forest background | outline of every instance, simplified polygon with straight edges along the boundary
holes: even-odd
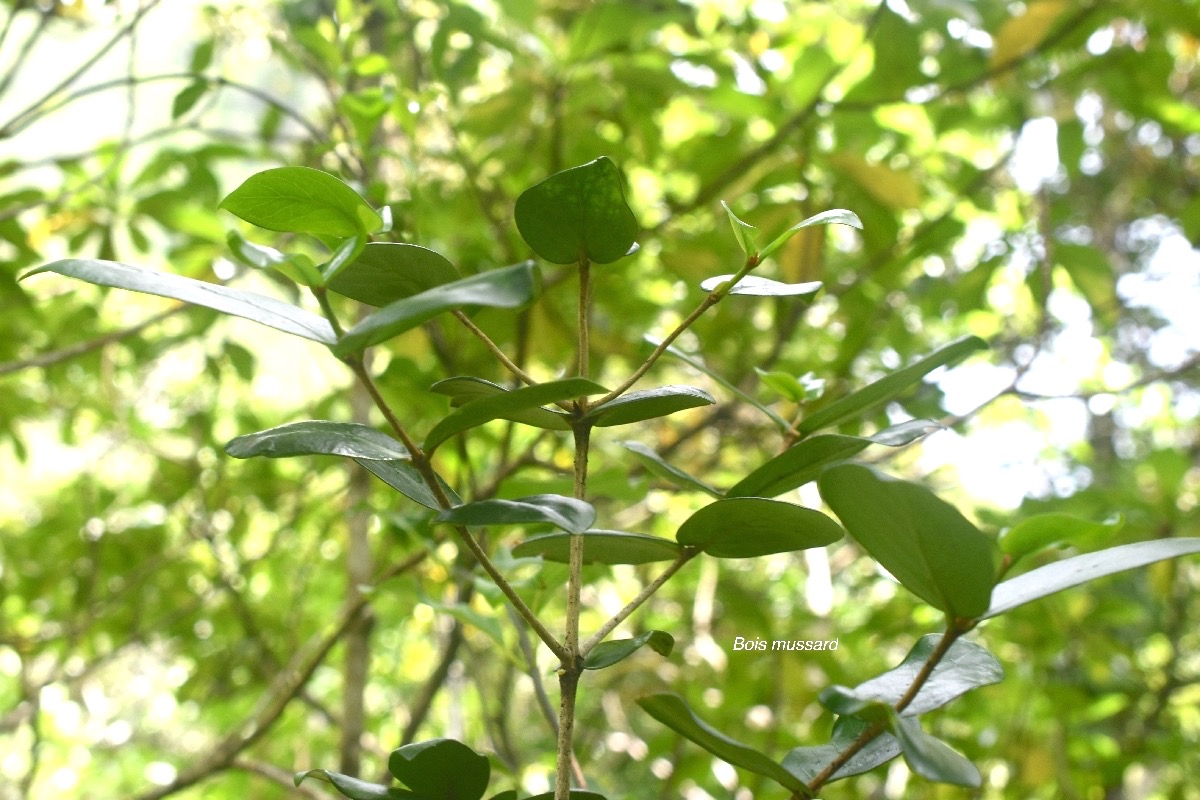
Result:
[[[826,283],[811,306],[777,299],[722,304],[681,342],[748,400],[675,360],[657,375],[706,386],[722,404],[672,416],[626,436],[707,474],[733,475],[776,451],[749,401],[795,410],[798,386],[840,395],[965,333],[984,337],[992,348],[932,379],[849,434],[916,417],[948,426],[913,447],[872,457],[890,472],[925,481],[993,532],[1036,510],[1126,520],[1110,543],[1200,534],[1200,370],[1200,5],[1193,0],[792,2],[727,0],[497,0],[473,2],[25,2],[0,6],[0,797],[319,797],[325,787],[292,787],[292,771],[323,766],[375,777],[400,742],[453,735],[487,752],[529,791],[546,790],[553,763],[553,733],[529,719],[535,681],[504,653],[522,648],[501,599],[474,591],[468,563],[448,544],[372,595],[370,610],[329,629],[373,575],[414,555],[430,538],[426,515],[336,459],[231,461],[222,447],[236,435],[307,417],[370,419],[348,372],[313,346],[199,309],[49,278],[16,284],[18,274],[66,255],[122,260],[283,296],[290,288],[233,260],[226,234],[250,231],[216,206],[251,173],[276,165],[310,165],[338,174],[395,216],[393,238],[437,249],[467,274],[531,256],[511,220],[516,195],[552,173],[606,155],[620,167],[641,232],[639,253],[596,271],[595,358],[618,366],[638,363],[644,334],[663,335],[696,300],[700,280],[735,267],[740,255],[719,201],[767,232],[833,206],[857,212],[864,229],[812,227],[793,238],[768,267],[772,278]],[[937,617],[844,542],[802,554],[689,565],[641,611],[634,627],[671,630],[677,646],[669,660],[645,652],[593,677],[580,709],[579,753],[596,786],[620,797],[760,797],[771,791],[650,720],[633,700],[662,688],[682,693],[712,726],[764,747],[792,747],[826,722],[814,697],[827,681],[850,684],[893,665]],[[990,622],[984,632],[1007,671],[1004,684],[967,695],[936,731],[981,766],[985,786],[976,793],[921,782],[900,763],[830,787],[823,797],[1200,798],[1200,564],[1183,558],[1050,599]],[[495,369],[466,331],[434,321],[379,350],[380,386],[418,427],[446,412],[446,400],[426,392],[441,377]],[[455,480],[518,496],[569,488],[569,464],[498,427],[461,456]],[[555,375],[571,357],[573,299],[549,269],[544,303],[512,320],[481,312],[479,322],[538,372]],[[594,490],[663,536],[701,501],[662,482],[612,440],[592,477]],[[836,652],[735,652],[735,638],[839,640]],[[643,573],[625,566],[598,573],[594,604],[620,604]],[[303,683],[280,686],[286,664],[314,650],[322,654]],[[263,735],[231,748],[229,733],[260,725]]]

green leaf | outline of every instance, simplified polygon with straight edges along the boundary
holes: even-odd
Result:
[[[329,289],[337,293],[375,307],[379,307],[461,279],[458,271],[446,258],[432,250],[412,244],[369,242],[358,256],[328,282]]]
[[[790,751],[781,762],[782,767],[807,785],[837,757],[850,746],[869,725],[867,721],[851,717],[840,717],[834,726],[830,742],[817,746],[797,747]],[[830,782],[865,773],[895,758],[900,752],[900,747],[894,737],[887,733],[881,733],[857,753],[831,776]]]
[[[855,213],[844,209],[832,209],[812,216],[789,228],[759,252],[760,259],[765,259],[771,255],[797,232],[802,229],[816,225],[835,224],[842,224],[862,230],[863,226],[861,221]]]
[[[674,638],[669,634],[660,630],[651,630],[633,638],[607,641],[596,644],[588,653],[583,664],[583,670],[599,670],[613,665],[623,660],[647,644],[652,650],[665,657],[670,655],[674,645]]]
[[[648,471],[684,489],[701,491],[715,498],[722,497],[721,492],[707,483],[689,474],[666,461],[646,445],[636,442],[627,441],[618,443],[623,447],[633,453]]]
[[[761,465],[727,491],[727,496],[775,497],[816,479],[822,469],[830,463],[848,458],[873,444],[895,447],[906,445],[941,427],[938,423],[927,420],[913,420],[886,429],[868,437],[860,437],[836,434],[819,434],[803,440]]]
[[[837,401],[804,419],[798,427],[799,433],[808,434],[825,427],[831,427],[858,416],[895,398],[938,367],[954,363],[979,350],[987,349],[988,345],[977,336],[966,336],[950,343],[908,366],[892,373],[860,390]]]
[[[513,500],[491,499],[467,503],[442,512],[435,518],[437,522],[476,526],[540,523],[548,523],[571,533],[584,533],[595,521],[596,511],[588,502],[554,494],[542,494]]]
[[[1068,545],[1087,549],[1116,534],[1124,526],[1124,518],[1120,516],[1106,522],[1096,522],[1060,513],[1047,513],[1032,516],[1021,520],[999,538],[1000,549],[1014,561],[1034,552],[1056,545]]]
[[[739,245],[743,253],[748,256],[756,252],[753,236],[754,226],[748,224],[735,215],[731,208],[725,201],[721,201],[721,205],[724,209],[729,219]]]
[[[675,560],[683,550],[679,544],[662,538],[642,534],[605,530],[585,530],[583,534],[583,563],[588,564],[638,564]],[[519,557],[541,556],[545,560],[560,563],[569,563],[570,533],[553,533],[531,538],[513,548],[513,555]]]
[[[957,510],[923,486],[891,478],[858,464],[839,464],[826,469],[817,480],[821,495],[852,535],[899,582],[923,600],[955,617],[978,618],[987,610],[995,575],[993,543]]]
[[[900,745],[905,760],[914,772],[932,781],[973,788],[981,786],[981,776],[974,764],[940,740],[924,732],[916,718],[894,718],[891,731]]]
[[[405,496],[424,507],[440,512],[442,508],[436,496],[426,483],[418,470],[407,460],[356,460],[359,464]],[[439,482],[452,507],[461,505],[462,501],[458,494],[439,478]]]
[[[744,558],[800,550],[827,545],[841,538],[844,532],[832,519],[817,511],[788,503],[762,498],[738,497],[718,500],[698,510],[680,526],[676,538],[681,545],[697,547],[707,554],[723,558]]]
[[[225,447],[226,454],[236,458],[248,458],[256,456],[275,458],[317,454],[336,455],[368,460],[394,460],[411,458],[409,452],[400,442],[370,426],[363,424],[313,420],[285,424],[263,431],[234,438]]]
[[[623,257],[634,243],[638,230],[637,221],[625,201],[620,172],[610,158],[600,157],[592,162],[557,173],[525,191],[518,197],[514,211],[517,227],[523,239],[540,257],[553,263],[564,264],[576,263],[585,258],[597,264],[609,263]]]
[[[823,287],[823,283],[819,281],[789,284],[753,275],[746,275],[728,289],[728,294],[769,297],[784,297],[797,296],[810,297],[816,294]],[[710,292],[717,289],[720,285],[734,278],[733,273],[711,277],[705,280],[700,285],[701,289]]]
[[[98,285],[124,289],[175,299],[251,320],[287,333],[327,345],[332,345],[337,339],[328,321],[317,315],[270,297],[215,284],[111,261],[87,259],[67,259],[54,262],[25,274],[22,279],[45,272],[53,272]]]
[[[331,257],[322,267],[322,286],[334,278],[359,256],[366,244],[366,235],[360,234],[346,240],[336,249]]]
[[[811,372],[806,373],[800,377],[784,371],[765,371],[755,367],[755,371],[761,383],[771,389],[782,397],[795,403],[803,403],[818,398],[823,393],[825,386],[825,380],[815,378]]]
[[[486,790],[490,774],[490,765],[487,758],[458,741],[443,738],[402,746],[389,755],[388,768],[392,775],[422,797],[431,800],[479,800]]]
[[[510,267],[489,271],[450,283],[440,285],[409,297],[392,302],[365,318],[343,336],[334,349],[335,355],[344,356],[385,341],[416,327],[442,312],[469,306],[480,306],[500,308],[516,308],[527,304],[537,293],[539,280],[533,262],[524,262]]]
[[[298,787],[306,779],[310,777],[331,783],[343,796],[356,800],[402,800],[418,797],[412,793],[401,788],[372,783],[335,772],[322,769],[313,769],[294,774],[294,784]]]
[[[331,174],[307,167],[279,167],[260,172],[250,177],[222,201],[219,207],[252,224],[272,231],[305,233],[320,236],[348,237],[377,232],[383,225],[383,220],[375,210],[350,187]]]
[[[986,619],[1012,610],[1027,603],[1092,580],[1179,556],[1200,553],[1200,538],[1171,538],[1123,545],[1066,559],[1043,566],[1000,583],[993,590],[990,606],[982,617]]]
[[[208,92],[210,85],[208,81],[202,78],[198,78],[178,92],[172,102],[171,118],[173,122],[185,114],[194,107],[199,100]]]
[[[430,386],[430,391],[449,396],[453,407],[459,407],[474,400],[508,394],[512,391],[485,379],[467,376],[457,376],[440,381]],[[570,416],[563,412],[539,407],[519,409],[508,413],[501,418],[540,428],[554,430],[571,430]]]
[[[669,385],[652,389],[630,392],[602,405],[590,409],[585,419],[589,420],[597,427],[609,427],[633,423],[669,415],[679,411],[714,404],[714,398],[703,390],[691,386]]]
[[[1000,682],[1003,677],[1003,670],[998,660],[984,647],[960,638],[953,642],[910,704],[901,712],[903,716],[920,715],[944,706],[971,689]],[[857,711],[856,704],[879,702],[894,706],[909,690],[941,640],[941,634],[928,634],[919,640],[898,667],[851,688],[833,685],[822,691],[819,698],[822,705],[840,714],[853,714]]]
[[[309,287],[321,286],[323,282],[321,274],[312,260],[308,256],[300,254],[285,254],[275,249],[247,241],[234,231],[227,234],[227,241],[234,256],[243,263],[257,269],[272,269],[299,284]]]
[[[785,787],[806,797],[811,796],[805,784],[766,755],[728,737],[714,729],[694,714],[679,695],[663,693],[641,698],[637,702],[653,718],[706,750],[732,765],[768,778]]]
[[[570,378],[520,388],[501,394],[481,398],[467,402],[435,425],[426,438],[423,448],[429,453],[453,435],[496,419],[509,419],[514,415],[552,403],[570,400],[586,395],[606,393],[605,388],[589,380],[581,378]]]

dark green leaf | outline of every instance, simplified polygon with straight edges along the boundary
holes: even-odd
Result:
[[[833,224],[844,224],[862,230],[864,225],[856,214],[844,209],[832,209],[812,216],[789,228],[759,252],[760,258],[764,259],[770,256],[799,230],[816,225]]]
[[[826,469],[817,481],[822,497],[843,522],[850,534],[905,587],[932,605],[956,617],[977,618],[987,610],[995,575],[995,552],[991,541],[956,509],[922,486],[894,479],[857,464],[840,464]]]
[[[988,345],[979,337],[967,336],[950,343],[912,364],[894,372],[860,390],[837,401],[803,420],[798,429],[804,435],[858,417],[867,411],[898,397],[901,393],[938,367],[954,363],[979,350],[987,349]]]
[[[657,537],[642,534],[603,530],[586,530],[583,535],[583,563],[588,564],[639,564],[663,561],[673,561],[683,550],[677,543]],[[570,533],[552,533],[531,538],[513,548],[513,555],[519,557],[540,556],[546,560],[561,563],[569,563]]]
[[[367,244],[359,256],[327,283],[330,290],[375,307],[379,307],[461,279],[458,271],[446,258],[432,250],[412,244],[374,242]]]
[[[829,464],[852,456],[872,444],[896,447],[908,444],[941,427],[938,423],[927,420],[914,420],[891,427],[869,437],[862,437],[834,434],[820,434],[804,439],[760,466],[728,490],[727,496],[734,497],[742,496],[775,497],[816,479],[822,469]]]
[[[388,461],[356,459],[359,464],[399,492],[420,505],[439,512],[442,508],[436,496],[426,483],[418,470],[407,460],[392,460]],[[461,505],[462,500],[446,483],[439,479],[443,490],[452,506]]]
[[[310,777],[322,780],[332,784],[343,796],[356,800],[406,800],[418,797],[413,793],[401,788],[366,782],[357,778],[322,769],[314,769],[296,773],[293,781],[297,787],[306,779]]]
[[[348,237],[376,232],[384,224],[378,213],[350,187],[331,174],[313,168],[292,166],[269,169],[251,176],[220,203],[220,207],[259,227],[274,231],[304,233],[320,236]]]
[[[337,455],[369,460],[393,460],[410,458],[410,454],[400,442],[370,426],[357,423],[343,423],[315,420],[287,424],[252,434],[240,436],[229,442],[225,448],[226,453],[236,458],[263,456],[273,458],[318,454]]]
[[[854,742],[870,723],[853,717],[840,717],[834,727],[830,742],[823,745],[793,748],[782,760],[781,766],[804,783],[809,783]],[[833,774],[831,782],[867,772],[889,761],[900,753],[900,747],[893,736],[882,732]]]
[[[430,800],[479,800],[486,790],[490,774],[490,765],[487,758],[458,741],[444,738],[406,745],[395,750],[389,756],[388,767],[391,774],[419,795]]]
[[[827,545],[841,538],[844,532],[832,519],[817,511],[792,504],[764,498],[739,497],[718,500],[698,510],[681,525],[676,538],[681,545],[697,547],[707,554],[724,558],[744,558],[799,550]]]
[[[940,740],[924,732],[916,718],[895,718],[891,731],[899,743],[905,760],[914,772],[931,781],[973,788],[981,786],[981,776],[974,764]]]
[[[746,275],[729,289],[727,294],[770,297],[784,297],[797,296],[810,297],[819,292],[823,285],[820,281],[789,284],[753,275]],[[717,289],[720,285],[734,278],[733,273],[711,277],[703,281],[699,286],[704,290],[710,292]]]
[[[1021,520],[999,538],[1000,549],[1014,561],[1032,553],[1056,545],[1067,545],[1087,549],[1114,535],[1123,527],[1124,519],[1118,515],[1115,519],[1103,522],[1096,522],[1060,513],[1048,513],[1031,516]]]
[[[621,446],[632,452],[645,467],[651,473],[667,480],[684,489],[701,491],[715,498],[722,496],[719,490],[669,463],[647,446],[637,442],[620,442]]]
[[[427,435],[424,445],[425,451],[432,451],[451,436],[496,419],[510,419],[513,415],[556,402],[571,400],[587,395],[606,393],[605,388],[591,381],[581,378],[570,378],[526,387],[467,402],[438,423]]]
[[[637,703],[655,719],[724,761],[770,779],[794,792],[799,792],[805,797],[811,796],[805,784],[766,755],[728,737],[711,727],[693,713],[682,698],[677,695],[664,693],[641,698]]]
[[[440,313],[449,310],[472,306],[503,308],[516,308],[527,304],[537,294],[539,278],[532,262],[526,262],[510,267],[486,272],[451,283],[440,285],[416,295],[392,302],[364,319],[342,337],[334,349],[335,354],[343,356],[383,342],[420,325]]]
[[[544,494],[520,498],[515,500],[491,499],[464,504],[441,512],[436,518],[437,522],[476,526],[542,523],[548,523],[571,533],[583,533],[595,522],[596,511],[588,502],[560,495]]]
[[[631,639],[610,640],[596,644],[588,653],[582,667],[588,670],[599,670],[616,664],[646,645],[662,656],[669,656],[674,646],[674,639],[670,634],[659,630],[651,630]]]
[[[647,390],[631,392],[602,405],[590,409],[586,418],[598,427],[609,427],[633,423],[665,416],[683,410],[712,404],[716,401],[706,392],[695,387],[670,385]]]
[[[517,200],[514,213],[518,229],[523,239],[542,259],[559,264],[577,263],[584,258],[599,264],[615,261],[628,252],[638,233],[637,222],[624,197],[620,172],[610,159],[602,157],[589,163],[557,173],[523,192]]]
[[[748,224],[735,215],[731,208],[724,200],[720,202],[725,211],[729,219],[739,245],[743,253],[748,256],[756,251],[753,236],[754,226]]]
[[[960,638],[954,641],[912,701],[901,713],[906,716],[923,714],[946,705],[969,690],[998,682],[1003,679],[1003,670],[997,659],[982,646]],[[921,670],[941,640],[941,634],[930,634],[921,638],[898,667],[865,682],[852,689],[840,686],[827,687],[820,695],[821,704],[841,714],[854,714],[857,710],[853,705],[880,702],[894,706],[909,690]]]
[[[462,406],[474,400],[508,394],[512,391],[485,379],[466,376],[459,376],[440,381],[430,386],[430,391],[449,396],[453,407]],[[571,424],[570,417],[564,412],[538,407],[520,409],[507,413],[502,418],[540,428],[554,430],[570,430]]]
[[[130,290],[179,300],[254,321],[287,333],[331,346],[337,340],[330,324],[322,317],[270,297],[168,273],[159,272],[117,262],[87,259],[68,259],[51,263],[26,274],[22,279],[45,272],[53,272],[99,285]]]
[[[1043,566],[998,584],[992,593],[991,604],[982,618],[990,618],[1009,611],[1027,603],[1096,579],[1163,560],[1200,552],[1200,538],[1173,538],[1133,543],[1069,558]]]

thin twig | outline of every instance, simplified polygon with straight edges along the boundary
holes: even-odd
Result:
[[[684,551],[653,581],[645,586],[638,595],[603,625],[581,645],[581,655],[586,656],[589,651],[602,641],[638,608],[643,604],[676,573],[692,559],[700,553],[699,548],[684,548]]]
[[[86,354],[102,348],[108,345],[139,334],[147,328],[181,312],[189,306],[178,304],[135,325],[57,350],[47,352],[31,358],[0,364],[0,376],[31,368],[48,367]]]

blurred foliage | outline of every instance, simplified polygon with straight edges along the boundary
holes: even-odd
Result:
[[[821,379],[830,399],[965,332],[987,337],[994,349],[845,432],[863,435],[910,416],[941,418],[955,429],[889,459],[890,471],[923,476],[962,504],[978,493],[976,517],[994,532],[1018,518],[1012,484],[1028,510],[1128,518],[1118,541],[1200,534],[1196,300],[1200,295],[1200,4],[1194,0],[813,2],[766,0],[483,0],[71,3],[9,1],[0,28],[0,466],[0,797],[293,797],[289,771],[349,759],[341,731],[362,729],[361,774],[377,778],[390,749],[415,737],[457,736],[492,754],[503,779],[542,789],[553,765],[553,735],[531,710],[536,698],[501,600],[451,545],[437,542],[418,510],[330,459],[230,461],[221,448],[233,436],[304,417],[349,419],[359,407],[346,375],[314,346],[163,301],[45,279],[17,286],[16,275],[58,256],[114,258],[269,291],[289,290],[231,262],[226,231],[255,235],[216,208],[222,196],[263,165],[303,164],[338,173],[395,216],[393,238],[443,252],[465,275],[530,256],[511,221],[516,194],[554,172],[605,154],[621,167],[642,233],[640,253],[597,270],[593,374],[620,377],[696,300],[700,279],[737,268],[740,253],[718,201],[769,235],[826,207],[854,209],[866,229],[805,229],[761,273],[786,282],[824,280],[828,291],[810,307],[768,298],[724,303],[682,343],[735,386],[791,417],[799,408],[755,371]],[[851,685],[894,664],[937,619],[842,542],[820,555],[692,564],[631,621],[632,633],[667,629],[680,645],[669,662],[644,652],[584,680],[578,731],[582,768],[594,788],[620,798],[783,796],[692,747],[641,713],[632,700],[652,690],[679,690],[711,723],[776,752],[826,737],[831,720],[814,701],[827,682]],[[1185,558],[1049,599],[982,628],[1009,677],[963,699],[935,731],[982,766],[985,798],[1200,798],[1200,612],[1198,564]],[[704,384],[722,403],[624,433],[725,487],[780,448],[769,419],[679,364],[655,372]],[[455,373],[506,379],[466,331],[435,322],[380,349],[374,363],[384,392],[417,431],[448,407],[428,386]],[[454,486],[511,497],[569,489],[569,460],[545,437],[498,423],[445,459]],[[594,503],[623,526],[668,536],[702,497],[670,491],[606,433],[595,441]],[[484,310],[475,320],[538,378],[557,377],[570,361],[575,298],[548,264],[546,302],[515,319]],[[371,570],[404,569],[372,592],[365,721],[354,722],[347,656],[333,625],[358,592],[346,522],[369,510]],[[830,786],[823,797],[961,797],[892,768]],[[624,601],[652,569],[591,567],[586,631]],[[733,652],[734,637],[839,639],[836,652]],[[332,644],[285,706],[270,708],[291,660]],[[555,570],[548,567],[521,587],[535,601],[559,604]],[[269,734],[231,748],[251,720],[270,722]],[[418,731],[408,725],[432,687],[432,708]],[[174,792],[172,781],[191,773],[204,782]]]

